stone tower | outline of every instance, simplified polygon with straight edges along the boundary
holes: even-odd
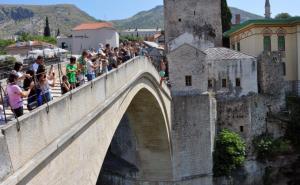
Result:
[[[269,0],[266,0],[265,5],[265,17],[266,19],[270,19],[271,17],[271,8]]]
[[[165,36],[169,69],[169,76],[171,84],[172,102],[172,148],[173,178],[177,185],[212,185],[213,152],[214,144],[216,113],[216,102],[215,98],[206,93],[202,93],[209,83],[205,80],[207,75],[206,54],[204,50],[217,46],[221,46],[222,40],[221,7],[221,0],[164,0],[165,8]]]
[[[180,35],[186,32],[190,33],[196,36],[202,36],[203,32],[207,32],[209,36],[213,38],[215,46],[221,46],[222,42],[222,35],[221,12],[221,0],[164,0],[165,25],[165,29],[166,43],[168,43],[172,40],[176,38]]]

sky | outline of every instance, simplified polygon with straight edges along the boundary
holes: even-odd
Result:
[[[37,5],[44,4],[62,4],[60,3],[74,4],[78,7],[97,19],[108,20],[122,19],[127,18],[143,10],[148,10],[158,5],[162,5],[164,0],[18,0],[17,4],[33,4]],[[287,12],[294,16],[296,15],[300,15],[300,0],[270,0],[271,4],[272,14],[274,16],[279,13],[283,12]],[[231,6],[254,13],[260,15],[264,15],[264,4],[265,0],[227,0],[229,6]],[[16,1],[17,0],[1,0],[0,4],[16,4]]]

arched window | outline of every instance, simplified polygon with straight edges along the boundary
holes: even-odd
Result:
[[[285,43],[285,39],[286,31],[282,28],[281,28],[277,30],[278,44],[278,51],[285,51],[286,48]]]
[[[270,53],[271,49],[271,39],[272,33],[273,33],[271,29],[267,28],[263,30],[263,41],[264,51],[269,51]]]

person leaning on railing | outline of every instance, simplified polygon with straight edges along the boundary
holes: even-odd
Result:
[[[55,74],[53,70],[51,68],[47,77],[45,66],[44,65],[40,65],[38,68],[36,76],[37,85],[36,90],[37,88],[37,100],[38,106],[40,106],[52,100],[53,99],[51,93],[51,87],[54,87],[55,85]]]
[[[34,87],[34,83],[32,82],[30,85],[29,89],[26,91],[22,91],[22,90],[17,84],[18,80],[18,76],[16,74],[12,73],[9,75],[8,82],[7,89],[6,89],[9,101],[10,106],[12,110],[16,117],[19,117],[23,115],[23,100],[22,98],[28,97],[32,88]]]

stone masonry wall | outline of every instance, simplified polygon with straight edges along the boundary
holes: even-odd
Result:
[[[212,185],[212,167],[213,137],[215,133],[214,126],[212,126],[216,110],[214,104],[215,100],[207,95],[196,95],[192,96],[174,96],[172,104],[173,115],[172,130],[173,157],[174,179],[181,182],[180,185],[187,181],[192,181],[188,184],[195,185],[200,185],[198,184],[208,185]]]
[[[211,1],[203,0],[194,0],[184,1],[164,0],[165,8],[165,25],[166,43],[174,39],[184,32],[188,32],[201,38],[204,32],[206,39],[213,39],[216,46],[221,46],[222,42],[221,11],[221,0],[209,0]]]
[[[218,119],[217,124],[217,130],[221,131],[220,130],[225,128],[233,131],[240,134],[244,138],[247,143],[249,153],[252,153],[252,142],[253,138],[261,134],[266,131],[266,122],[267,108],[265,104],[264,98],[258,95],[251,96],[239,98],[228,100],[221,100],[217,102]]]

